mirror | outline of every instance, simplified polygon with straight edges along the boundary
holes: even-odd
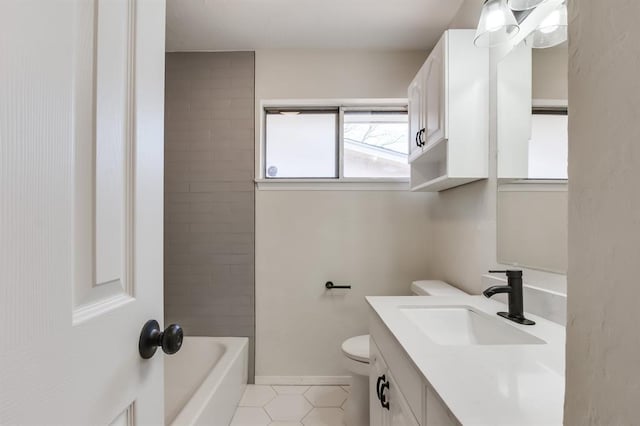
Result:
[[[567,262],[567,190],[568,140],[568,52],[566,43],[549,49],[531,49],[524,42],[517,46],[497,65],[497,145],[498,149],[497,172],[498,179],[497,210],[497,258],[500,263],[566,274]]]
[[[497,80],[498,177],[501,182],[523,179],[550,180],[567,180],[568,114],[568,52],[566,43],[557,47],[546,49],[531,49],[523,43],[518,46],[498,64]]]

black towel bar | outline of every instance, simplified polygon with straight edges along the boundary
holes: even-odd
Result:
[[[333,289],[351,289],[351,285],[334,285],[333,282],[329,281],[325,283],[325,287],[330,290]]]

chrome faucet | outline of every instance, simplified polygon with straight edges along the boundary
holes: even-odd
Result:
[[[498,312],[497,315],[501,316],[517,323],[525,325],[534,325],[535,322],[524,317],[523,298],[523,272],[520,270],[508,270],[504,271],[489,271],[489,273],[503,273],[507,275],[508,285],[504,286],[493,286],[486,289],[483,293],[485,297],[490,298],[496,294],[503,293],[508,293],[508,306],[509,312]]]

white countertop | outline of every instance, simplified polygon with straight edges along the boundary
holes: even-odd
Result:
[[[561,425],[563,418],[565,359],[565,331],[564,327],[534,315],[526,314],[537,323],[532,326],[520,325],[497,316],[496,319],[544,340],[547,344],[531,345],[492,345],[446,346],[434,343],[412,322],[403,314],[399,307],[440,306],[465,305],[492,315],[507,310],[504,304],[478,296],[434,297],[409,296],[405,297],[367,297],[367,301],[395,337],[424,378],[439,395],[452,413],[463,425]]]

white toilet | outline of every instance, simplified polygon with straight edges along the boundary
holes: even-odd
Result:
[[[344,406],[345,414],[345,422],[347,426],[364,426],[369,425],[369,350],[369,335],[362,335],[347,339],[342,344],[343,364],[349,371],[353,373],[351,391]],[[425,296],[454,296],[467,295],[466,293],[442,281],[432,280],[424,280],[411,283],[411,290],[414,295]]]

